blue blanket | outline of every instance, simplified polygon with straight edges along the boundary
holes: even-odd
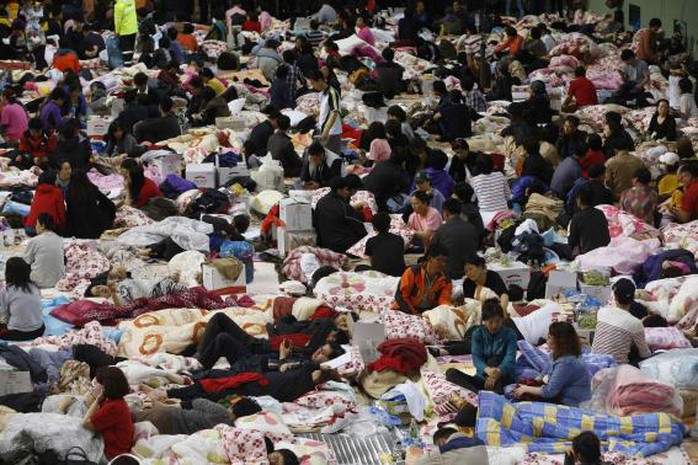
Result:
[[[502,396],[490,392],[482,391],[479,397],[479,410],[476,431],[477,437],[488,445],[507,447],[523,445],[531,452],[554,453],[562,453],[571,447],[571,440],[583,431],[591,430],[599,437],[605,450],[623,453],[630,456],[648,456],[663,452],[681,443],[687,431],[685,425],[674,416],[664,413],[657,413],[620,417],[595,413],[578,408],[539,402],[524,402],[512,404]]]

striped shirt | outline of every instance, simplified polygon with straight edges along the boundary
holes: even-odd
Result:
[[[491,212],[508,211],[508,206],[507,202],[512,196],[506,177],[500,172],[493,172],[489,174],[483,174],[475,176],[471,179],[471,184],[477,198],[480,211]]]
[[[613,356],[618,364],[627,364],[629,360],[629,355],[633,345],[637,348],[640,358],[648,358],[652,353],[646,343],[642,322],[628,311],[614,307],[604,307],[599,310],[597,316],[597,323],[591,352]]]
[[[305,36],[310,44],[314,47],[316,47],[324,40],[325,36],[324,32],[323,32],[319,30],[311,30],[307,32],[306,31]]]
[[[318,128],[321,134],[327,129],[329,136],[342,134],[342,119],[340,115],[341,108],[339,95],[336,89],[330,86],[328,86],[326,90],[321,95],[320,105],[319,124]],[[329,123],[330,115],[334,112],[338,114],[331,128],[325,128]]]

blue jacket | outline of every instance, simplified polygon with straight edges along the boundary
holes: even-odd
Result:
[[[502,372],[502,383],[513,380],[517,346],[516,342],[517,338],[515,331],[511,328],[507,326],[503,326],[499,332],[493,335],[483,326],[479,326],[474,332],[472,336],[472,358],[477,371],[477,375],[482,378],[486,378],[485,368],[489,366],[487,361],[493,358],[497,358],[502,361],[497,365]]]
[[[591,376],[582,358],[571,355],[567,355],[559,358],[550,365],[548,372],[549,378],[548,383],[542,388],[542,397],[545,399],[551,399],[555,398],[561,403],[568,406],[576,407],[582,402],[591,399]]]

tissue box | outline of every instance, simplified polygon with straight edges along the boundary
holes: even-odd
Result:
[[[4,396],[14,394],[33,392],[33,386],[30,377],[30,373],[27,371],[0,370],[0,396]]]
[[[112,122],[111,118],[107,118],[98,116],[91,116],[87,121],[87,136],[94,139],[101,139],[107,134],[109,126]]]
[[[199,188],[216,188],[216,176],[217,174],[215,165],[212,163],[205,163],[203,164],[188,164],[186,167],[186,179],[191,181]]]
[[[285,256],[293,250],[301,246],[315,246],[317,242],[317,236],[315,230],[301,231],[288,231],[280,227],[277,231],[277,247],[281,255]]]
[[[212,291],[225,291],[224,293],[228,294],[243,293],[247,292],[246,281],[246,266],[245,266],[236,280],[228,280],[213,266],[209,264],[202,264],[202,282],[205,289]]]
[[[286,231],[305,231],[313,229],[312,222],[312,211],[310,203],[299,199],[289,198],[284,198],[279,203],[279,218],[285,225]]]
[[[557,271],[551,271],[548,277],[548,281],[546,285],[545,299],[549,299],[559,294],[565,294],[566,291],[577,289],[577,275],[575,272]]]
[[[153,160],[150,164],[152,166],[158,171],[163,179],[167,176],[171,174],[181,176],[182,164],[182,156],[174,153],[167,156],[157,158]]]
[[[495,262],[488,264],[488,269],[496,272],[502,279],[508,288],[510,285],[517,285],[526,290],[530,281],[531,270],[529,266],[522,262],[516,261],[509,264],[509,266],[504,266],[499,262]]]

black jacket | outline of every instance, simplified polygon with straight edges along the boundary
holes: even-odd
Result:
[[[261,158],[266,155],[267,146],[269,140],[274,133],[274,129],[271,123],[267,120],[255,126],[250,133],[248,139],[254,146],[255,150],[254,154]]]
[[[285,177],[295,177],[299,175],[302,167],[302,162],[295,150],[290,137],[286,133],[277,132],[269,138],[266,149],[271,155],[274,160],[279,160],[283,167]]]
[[[155,143],[182,135],[177,117],[173,115],[165,117],[152,118],[136,123],[133,128],[134,135],[139,143],[146,141]]]
[[[384,211],[387,209],[386,204],[391,197],[401,193],[406,193],[410,185],[409,174],[402,168],[389,160],[376,163],[371,172],[364,178],[363,182],[366,189],[374,194],[379,211]]]
[[[474,225],[464,220],[459,216],[450,219],[443,224],[436,232],[431,244],[437,244],[444,248],[448,253],[447,272],[450,278],[455,279],[459,279],[463,277],[464,273],[464,262],[466,257],[475,253],[479,247],[480,239],[479,233]]]
[[[56,169],[60,169],[60,164],[63,160],[67,160],[73,169],[81,169],[87,172],[90,167],[92,154],[88,141],[80,141],[76,138],[69,140],[60,140],[52,153],[48,157],[49,164]]]
[[[318,201],[314,214],[315,226],[318,236],[317,241],[319,246],[339,253],[343,253],[367,234],[363,222],[362,215],[353,209],[347,201],[335,194],[330,193]]]
[[[93,194],[86,199],[79,199],[71,189],[68,190],[66,197],[68,230],[71,235],[77,238],[86,239],[94,239],[99,238],[104,231],[111,228],[116,214],[116,208],[113,202],[109,199],[95,187]]]
[[[333,177],[341,176],[342,162],[341,157],[337,157],[331,162],[331,166],[327,164],[329,159],[313,173],[311,173],[309,162],[307,157],[303,162],[300,175],[300,180],[304,182],[315,181],[322,187],[327,187]]]

